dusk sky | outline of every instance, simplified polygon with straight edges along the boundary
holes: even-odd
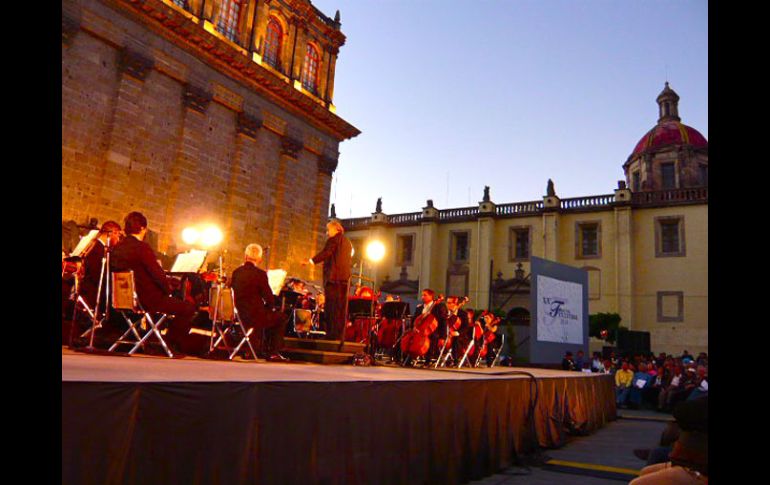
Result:
[[[501,203],[541,200],[549,178],[553,179],[557,195],[563,198],[612,193],[623,176],[622,165],[638,141],[658,121],[656,98],[667,80],[680,97],[679,112],[682,122],[698,130],[708,139],[708,2],[702,0],[312,0],[314,5],[331,18],[339,8],[346,44],[341,48],[336,70],[334,102],[339,115],[362,131],[360,136],[342,143],[331,194],[339,218],[368,216],[374,210],[377,197],[383,197],[383,212],[390,214],[419,211],[430,197],[437,208],[475,206],[482,197],[484,185],[490,185],[492,202]]]

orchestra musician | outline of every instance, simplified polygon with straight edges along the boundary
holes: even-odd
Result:
[[[437,340],[445,338],[446,332],[446,328],[448,313],[446,304],[442,302],[436,302],[436,293],[431,288],[427,288],[422,291],[421,298],[422,304],[417,306],[415,313],[415,318],[420,315],[430,313],[436,318],[438,325],[436,329],[430,336],[431,343],[426,360],[429,361],[438,357],[440,350]]]
[[[452,340],[451,345],[451,350],[454,362],[458,362],[461,357],[462,348],[461,344],[461,340],[466,340],[471,338],[473,330],[471,323],[468,317],[468,313],[461,308],[461,299],[456,296],[449,296],[446,300],[446,305],[448,313],[447,318],[449,335]],[[466,339],[461,339],[462,335]]]
[[[171,290],[165,272],[157,260],[153,250],[144,240],[148,230],[146,217],[138,212],[131,212],[125,217],[124,224],[125,237],[113,248],[110,263],[112,271],[133,271],[136,292],[139,302],[145,311],[165,313],[173,317],[168,325],[165,340],[177,358],[185,357],[189,342],[188,337],[192,319],[196,312],[196,305],[170,297]]]
[[[235,304],[241,319],[245,327],[254,329],[250,338],[252,345],[257,346],[258,331],[265,330],[265,347],[263,351],[268,354],[267,360],[271,362],[284,362],[290,360],[279,353],[283,347],[288,319],[284,313],[275,310],[276,300],[269,286],[267,272],[256,266],[262,261],[263,249],[259,244],[249,244],[246,248],[244,254],[244,263],[233,271],[231,279],[231,286],[234,292]]]
[[[323,279],[325,299],[325,311],[327,322],[327,338],[334,340],[341,339],[345,324],[348,287],[351,274],[352,244],[344,235],[344,229],[339,221],[333,220],[327,223],[327,232],[328,238],[323,249],[308,261],[312,265],[323,262]]]
[[[79,293],[83,298],[90,308],[95,309],[95,305],[102,271],[102,260],[104,256],[106,247],[114,248],[120,241],[122,233],[119,223],[110,220],[103,224],[97,236],[83,259],[83,276],[79,288]],[[102,296],[104,296],[104,286],[106,286],[107,275],[105,274],[102,280]],[[100,301],[100,311],[103,311],[103,303]]]

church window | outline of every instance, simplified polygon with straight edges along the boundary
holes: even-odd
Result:
[[[664,163],[660,165],[661,171],[662,189],[672,189],[676,188],[675,165],[674,163]]]
[[[279,22],[273,17],[271,17],[268,22],[265,41],[264,56],[266,63],[275,68],[280,69],[279,63],[280,63],[281,48],[283,36],[282,28]]]
[[[313,93],[317,93],[317,78],[319,66],[319,55],[317,50],[310,44],[308,44],[302,73],[302,84],[304,88]]]
[[[636,192],[640,191],[641,187],[640,172],[635,170],[632,174],[632,191]]]
[[[577,222],[576,226],[576,258],[597,258],[601,257],[600,230],[600,223],[596,221]]]
[[[217,24],[217,30],[225,36],[229,40],[237,43],[237,28],[240,16],[242,4],[242,0],[222,0],[220,8],[221,8]]]
[[[528,261],[530,254],[530,227],[518,227],[512,227],[510,233],[510,248],[509,261]]]
[[[699,177],[700,185],[704,186],[708,186],[708,166],[704,164],[699,164]]]
[[[469,232],[465,231],[466,232],[451,232],[451,261],[457,263],[469,261]]]
[[[685,256],[684,224],[684,220],[683,216],[664,216],[655,218],[656,257],[668,257]]]
[[[397,236],[397,243],[396,266],[407,266],[413,264],[414,235],[410,234]]]

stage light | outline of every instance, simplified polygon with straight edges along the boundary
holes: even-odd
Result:
[[[185,244],[191,245],[195,244],[198,240],[200,236],[199,231],[191,227],[187,227],[182,232],[182,238]]]
[[[384,257],[385,253],[385,247],[382,242],[376,240],[369,243],[366,248],[366,255],[369,260],[374,262],[378,262]]]
[[[214,246],[220,243],[223,239],[223,235],[221,231],[215,226],[208,226],[201,234],[200,243],[204,246]]]

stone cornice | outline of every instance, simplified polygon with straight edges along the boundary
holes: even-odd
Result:
[[[126,13],[129,17],[145,26],[173,44],[189,52],[205,63],[242,84],[246,87],[293,114],[301,117],[316,128],[340,141],[357,136],[361,131],[327,109],[321,101],[301,92],[269,70],[253,61],[238,47],[204,30],[203,25],[197,23],[180,12],[159,0],[99,0]]]
[[[237,116],[237,132],[243,134],[252,138],[256,139],[258,130],[262,125],[262,121],[259,119],[248,114],[244,112],[240,112]]]
[[[195,86],[188,83],[185,86],[183,94],[183,102],[186,107],[198,112],[205,113],[208,106],[212,99],[212,94],[201,88]]]
[[[154,65],[154,60],[151,58],[146,56],[141,53],[125,47],[120,50],[117,63],[119,71],[129,75],[134,78],[143,81],[145,80],[148,74]]]

